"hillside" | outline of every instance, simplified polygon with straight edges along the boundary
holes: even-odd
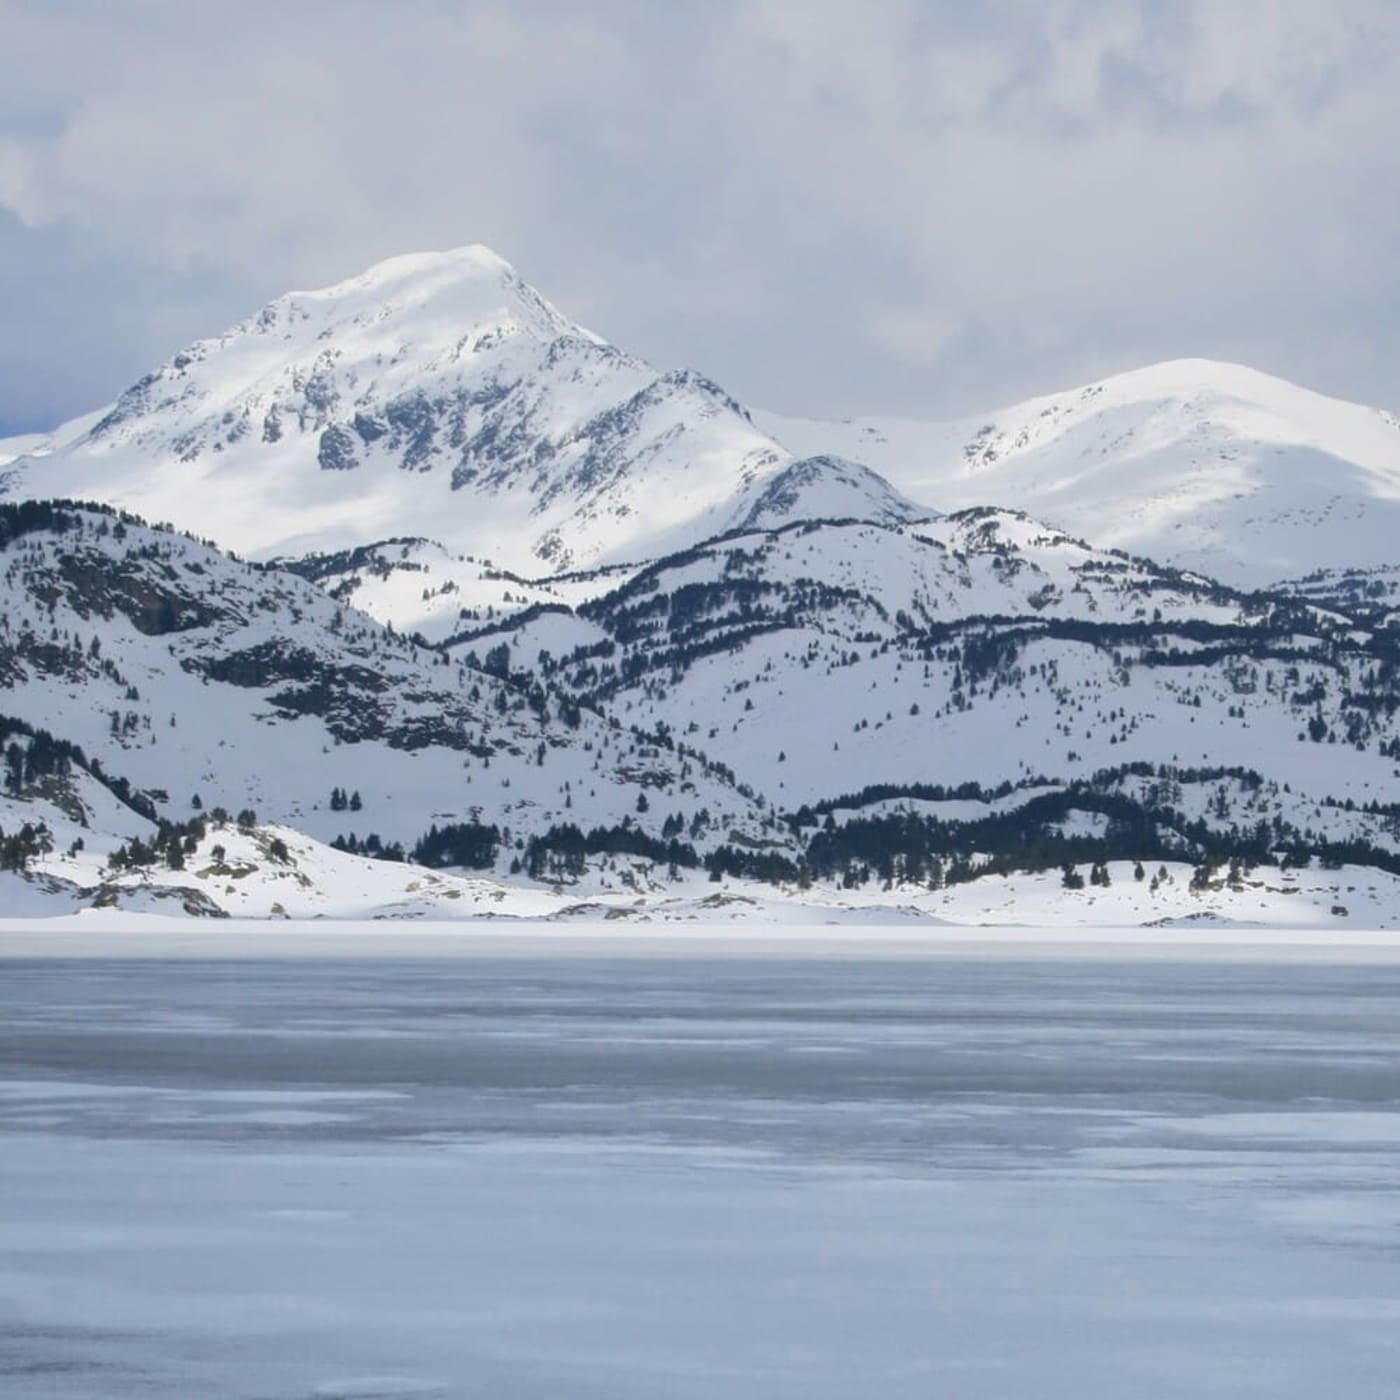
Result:
[[[979,505],[1014,506],[1079,535],[1246,587],[1264,586],[1323,567],[1372,567],[1394,562],[1393,541],[1400,526],[1400,422],[1394,414],[1336,400],[1244,367],[1200,360],[1159,364],[986,414],[942,423],[870,418],[830,424],[756,413],[758,425],[797,455],[832,451],[865,462],[910,496],[946,512]]]
[[[860,817],[889,823],[880,839],[943,844],[943,854],[1017,850],[1045,861],[1054,853],[1161,856],[1174,851],[1295,849],[1355,841],[1400,851],[1400,810],[1393,805],[1400,760],[1395,692],[1400,636],[1284,595],[1242,594],[1201,578],[1096,549],[1015,513],[973,511],[911,526],[824,523],[728,537],[662,562],[576,610],[539,611],[457,643],[456,654],[506,647],[513,673],[547,680],[624,722],[649,724],[714,753],[802,827]],[[849,854],[834,847],[825,873],[840,875]]]
[[[648,740],[552,694],[468,667],[395,635],[295,576],[239,563],[192,539],[105,511],[59,504],[0,507],[0,667],[7,716],[68,744],[129,786],[144,820],[178,824],[219,808],[357,847],[424,847],[425,863],[466,864],[493,870],[527,858],[530,838],[542,841],[541,869],[554,827],[617,831],[616,846],[647,840],[665,847],[661,828],[683,812],[686,844],[701,853],[736,836],[768,840],[773,819],[700,759]],[[105,809],[86,824],[109,846],[145,829]],[[44,792],[25,780],[10,795],[43,799]]]
[[[1398,634],[1329,597],[1321,607],[1290,594],[1248,593],[1090,545],[1018,513],[978,510],[902,525],[830,521],[732,533],[639,570],[573,581],[575,601],[530,602],[523,592],[440,650],[395,634],[290,571],[244,564],[190,538],[104,510],[58,503],[2,510],[0,656],[14,728],[1,826],[16,864],[109,902],[171,901],[193,912],[366,909],[502,911],[519,900],[490,881],[562,883],[582,898],[630,890],[652,904],[696,877],[863,890],[952,888],[980,875],[1081,866],[1095,884],[1111,860],[1194,867],[1189,894],[1258,887],[1256,868],[1321,860],[1400,874]],[[58,786],[24,734],[79,755]],[[1170,897],[1148,889],[1161,918],[1182,913]],[[427,866],[379,873],[366,856]],[[400,566],[427,547],[401,542]],[[487,883],[455,885],[466,867]]]

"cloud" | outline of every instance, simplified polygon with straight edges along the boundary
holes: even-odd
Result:
[[[914,365],[936,365],[941,354],[956,341],[958,326],[940,316],[936,310],[920,305],[902,304],[876,307],[870,314],[864,326],[865,333],[872,344],[890,355]]]
[[[193,334],[212,333],[281,290],[332,280],[393,252],[479,240],[494,245],[571,314],[663,364],[695,363],[750,401],[811,413],[970,411],[1150,359],[1185,353],[1244,359],[1345,395],[1391,401],[1400,335],[1400,172],[1390,136],[1400,122],[1400,21],[1390,0],[1234,0],[992,0],[976,6],[936,0],[715,0],[703,6],[658,6],[647,0],[440,0],[102,4],[95,0],[0,0],[0,229],[15,279],[45,278],[49,289],[18,307],[26,353],[0,349],[0,422],[89,407]]]

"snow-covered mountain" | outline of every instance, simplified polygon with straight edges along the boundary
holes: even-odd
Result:
[[[982,415],[943,423],[871,418],[831,424],[755,413],[755,423],[796,454],[839,453],[868,465],[915,498],[947,512],[977,505],[1013,506],[1092,540],[1252,588],[1324,567],[1370,567],[1393,563],[1400,524],[1400,420],[1393,414],[1336,400],[1246,368],[1203,360],[1183,360],[1154,366]]]
[[[834,456],[822,455],[796,460],[766,480],[748,508],[737,512],[732,526],[743,529],[774,528],[794,521],[851,519],[872,521],[882,524],[897,524],[928,517],[932,512],[901,494],[877,473],[861,463]]]
[[[647,560],[526,578],[488,559],[455,553],[432,539],[389,539],[372,545],[271,561],[315,582],[336,597],[403,631],[437,644],[477,631],[528,609],[577,606],[603,594],[635,575]],[[859,464],[831,458],[797,460],[771,477],[734,526],[746,531],[795,521],[853,519],[893,525],[928,518],[929,513],[890,488],[882,479]]]
[[[1077,535],[1250,588],[1324,569],[1391,565],[1391,542],[1400,523],[1400,422],[1394,415],[1329,398],[1245,368],[1199,360],[1169,362],[952,423],[865,419],[826,424],[751,411],[693,370],[663,373],[566,318],[493,252],[477,246],[392,259],[335,286],[286,295],[219,337],[189,346],[129,389],[115,404],[51,433],[0,443],[0,490],[12,497],[95,499],[196,532],[249,557],[332,554],[397,538],[423,539],[526,579],[658,558],[735,527],[773,527],[804,518],[855,518],[889,523],[976,506],[1015,507]]]
[[[1181,361],[960,423],[809,423],[752,414],[699,374],[659,372],[566,319],[491,252],[471,248],[393,260],[336,287],[284,297],[222,337],[190,346],[98,414],[0,447],[0,736],[7,764],[0,801],[0,867],[63,883],[64,898],[226,909],[327,911],[334,885],[356,910],[511,909],[566,909],[571,899],[676,898],[665,917],[708,916],[754,882],[929,895],[975,876],[1110,862],[1192,863],[1194,889],[1247,890],[1250,864],[1311,861],[1400,873],[1400,573],[1389,542],[1400,524],[1400,424],[1230,365]],[[1151,888],[1127,905],[1176,918],[1180,901]],[[410,858],[387,877],[367,856]],[[214,537],[207,544],[127,511]],[[1294,889],[1282,871],[1268,899]]]
[[[1400,853],[1400,810],[1392,804],[1400,769],[1400,704],[1394,698],[1400,634],[1282,594],[1243,594],[1202,578],[1093,548],[1017,513],[976,510],[913,525],[811,523],[728,537],[661,562],[575,611],[538,610],[458,644],[475,652],[507,644],[513,664],[624,721],[653,724],[722,758],[739,780],[787,811],[846,819],[933,822],[947,853],[1044,844],[1045,835],[1107,840],[1116,824],[1127,847],[1158,851],[1209,832],[1257,850],[1356,841]]]
[[[793,459],[754,427],[745,409],[694,371],[660,372],[565,318],[489,249],[470,247],[443,253],[395,258],[334,287],[285,295],[221,336],[191,345],[126,391],[111,409],[42,440],[16,441],[5,479],[9,495],[94,499],[216,538],[220,546],[252,557],[338,550],[402,536],[430,538],[454,552],[480,555],[517,572],[544,574],[598,562],[649,558],[728,528],[756,510],[774,524],[827,492],[845,513],[882,514],[910,509],[870,472],[826,460],[784,477]]]
[[[0,715],[76,749],[131,796],[141,821],[179,823],[218,808],[293,828],[323,841],[413,850],[434,827],[479,842],[467,864],[503,870],[556,828],[618,830],[662,847],[679,830],[698,854],[730,839],[786,844],[773,816],[700,757],[633,732],[531,685],[473,668],[393,634],[294,575],[237,562],[192,539],[94,509],[34,503],[0,508]],[[139,831],[107,801],[90,811],[80,792],[68,801],[72,820],[89,829],[87,844],[110,848]],[[45,771],[26,779],[22,761],[8,797],[48,799]],[[454,853],[453,841],[430,842],[424,860]]]

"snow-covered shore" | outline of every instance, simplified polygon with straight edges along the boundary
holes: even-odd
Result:
[[[605,918],[565,922],[520,919],[459,922],[324,919],[313,921],[220,920],[216,922],[112,910],[85,910],[73,915],[45,919],[0,918],[0,958],[59,957],[222,957],[273,958],[460,956],[666,957],[672,955],[773,958],[970,956],[977,957],[1201,958],[1400,962],[1400,929],[1272,927],[1189,922],[1159,927],[966,925],[879,920],[879,911],[851,911],[865,917],[818,919],[811,910],[786,922],[654,924]]]

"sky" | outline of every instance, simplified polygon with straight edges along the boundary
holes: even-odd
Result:
[[[285,291],[331,283],[398,252],[488,243],[570,316],[662,367],[695,366],[747,403],[806,416],[958,416],[1178,355],[1237,360],[1341,396],[1400,409],[1400,3],[1384,0],[606,0],[0,0],[0,434],[44,427],[102,404],[190,340],[216,333]]]

